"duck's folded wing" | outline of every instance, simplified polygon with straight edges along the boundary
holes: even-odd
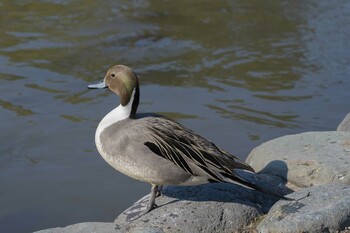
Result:
[[[152,152],[171,161],[193,176],[203,176],[208,177],[209,180],[219,182],[227,182],[227,179],[239,181],[239,178],[233,169],[243,169],[253,171],[251,167],[232,155],[229,154],[221,150],[211,142],[187,129],[181,125],[166,118],[157,118],[155,122],[147,125],[148,140],[144,143]]]

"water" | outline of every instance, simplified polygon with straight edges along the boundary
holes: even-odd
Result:
[[[279,136],[307,131],[334,130],[350,108],[350,50],[350,1],[310,1],[306,2],[284,1],[106,1],[2,1],[0,3],[0,133],[0,232],[26,232],[87,221],[112,221],[123,210],[149,191],[149,185],[135,181],[116,172],[103,161],[94,147],[94,133],[99,120],[118,103],[118,98],[106,90],[86,90],[87,84],[100,80],[111,65],[125,64],[134,68],[141,80],[141,100],[140,111],[157,112],[173,118],[213,141],[222,148],[244,159],[255,146]]]

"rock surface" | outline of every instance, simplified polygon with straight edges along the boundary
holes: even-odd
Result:
[[[343,120],[339,125],[337,128],[337,131],[345,131],[350,132],[350,113],[348,113]]]
[[[180,187],[171,186],[165,187],[163,191],[163,195],[155,199],[158,207],[147,214],[140,217],[137,215],[147,203],[147,199],[148,195],[141,199],[117,217],[114,224],[108,223],[84,223],[72,225],[64,228],[56,228],[40,231],[40,233],[56,233],[71,232],[75,233],[86,232],[116,232],[145,233],[190,232],[233,232],[245,229],[250,232],[249,224],[257,218],[267,212],[278,199],[272,196],[237,185],[224,183],[214,183],[196,186]],[[263,174],[258,175],[243,171],[238,171],[244,178],[253,183],[276,194],[283,195],[291,191],[284,188],[284,182],[280,177]],[[135,216],[140,218],[134,219]]]
[[[93,222],[87,222],[83,223],[79,223],[67,226],[68,227],[58,228],[54,228],[38,231],[34,232],[37,233],[108,233],[115,232],[114,229],[113,223]]]
[[[291,183],[301,188],[311,186],[331,183],[350,184],[350,132],[341,132],[336,131],[332,132],[310,132],[293,135],[284,136],[267,142],[255,148],[249,155],[246,162],[251,165],[257,172],[276,175],[288,180]]]
[[[168,187],[163,190],[164,195],[155,199],[159,207],[133,221],[128,221],[128,215],[124,214],[119,215],[115,222],[117,231],[134,233],[139,232],[165,233],[170,232],[234,232],[244,229],[251,222],[263,214],[264,209],[269,209],[276,200],[275,198],[260,193],[237,185],[229,184],[208,184],[204,185],[187,187]],[[127,209],[124,213],[128,213]]]
[[[304,197],[309,193],[309,196],[298,201],[279,201],[273,206],[262,222],[258,225],[257,230],[262,233],[273,232],[283,232],[287,233],[302,232],[336,232],[339,230],[346,230],[350,225],[350,186],[346,185],[332,184],[327,184],[303,189],[287,196],[297,199]]]

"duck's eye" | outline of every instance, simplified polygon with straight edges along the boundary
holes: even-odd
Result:
[[[111,77],[115,77],[115,74],[111,74]]]

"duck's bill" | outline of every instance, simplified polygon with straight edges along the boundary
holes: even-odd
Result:
[[[88,88],[91,89],[101,89],[106,88],[108,87],[104,81],[103,79],[102,81],[96,84],[92,84],[88,85]]]

